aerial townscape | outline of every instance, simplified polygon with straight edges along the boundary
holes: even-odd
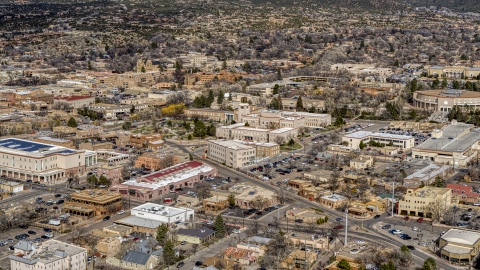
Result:
[[[195,270],[480,270],[480,0],[92,0],[3,0],[0,8],[0,270],[157,270],[162,269]]]

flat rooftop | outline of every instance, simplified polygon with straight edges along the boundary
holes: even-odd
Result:
[[[426,181],[442,173],[450,168],[450,166],[444,165],[431,164],[421,169],[406,177],[404,180],[413,180]]]
[[[462,152],[468,148],[480,139],[480,128],[476,128],[471,130],[465,134],[459,135],[466,130],[472,128],[472,124],[458,123],[455,124],[452,124],[446,127],[442,131],[442,135],[438,138],[431,138],[427,140],[423,143],[414,148],[434,151],[457,152]]]
[[[355,138],[359,139],[371,137],[380,138],[393,139],[404,140],[413,139],[413,137],[412,136],[383,133],[376,132],[362,131],[358,131],[356,132],[344,135],[344,137],[351,138]]]
[[[48,144],[30,141],[21,139],[13,138],[9,138],[5,139],[0,139],[0,151],[2,152],[7,151],[12,152],[12,151],[32,153],[38,153],[47,152],[44,154],[67,154],[76,153],[77,151],[69,149],[64,147]]]
[[[79,192],[75,192],[71,194],[72,201],[73,200],[82,200],[87,202],[91,202],[104,203],[112,200],[121,199],[121,194],[116,192],[102,190],[100,189],[86,189],[88,190],[83,190]]]
[[[293,128],[283,127],[285,128],[274,129],[276,130],[271,130],[270,133],[274,133],[274,134],[287,132],[290,131],[294,130],[294,128]]]
[[[452,189],[447,188],[443,188],[431,187],[427,186],[416,190],[411,193],[409,193],[405,194],[405,198],[410,198],[408,197],[416,198],[414,197],[429,198],[434,199],[438,195],[442,195],[450,191]]]
[[[136,216],[130,216],[125,218],[115,221],[115,223],[130,226],[134,226],[143,227],[151,229],[155,229],[159,227],[159,226],[163,224],[163,222],[156,220],[144,218]]]
[[[255,148],[242,143],[241,143],[237,141],[229,140],[209,140],[210,143],[216,144],[221,146],[226,147],[230,149],[241,150],[252,150]]]
[[[136,212],[149,213],[157,214],[165,216],[175,216],[186,212],[187,211],[193,211],[193,210],[189,208],[177,207],[173,207],[152,203],[145,203],[145,204],[132,208],[132,211],[136,213]]]
[[[466,230],[452,228],[452,229],[448,230],[441,238],[445,240],[450,244],[455,244],[455,243],[463,245],[473,245],[478,241],[480,240],[480,232],[471,230]]]

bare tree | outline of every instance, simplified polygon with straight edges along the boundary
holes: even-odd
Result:
[[[276,138],[275,136],[274,142],[278,144],[278,145],[282,145],[284,143],[285,139],[283,136],[277,136]]]
[[[211,188],[210,184],[206,183],[197,183],[197,185],[195,186],[197,194],[200,200],[201,199],[205,199],[211,196]]]

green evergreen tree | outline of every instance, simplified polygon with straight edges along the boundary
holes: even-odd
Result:
[[[247,121],[245,124],[245,127],[250,127],[250,125]]]
[[[422,267],[422,270],[435,270],[437,268],[436,263],[436,261],[432,258],[428,258],[428,259],[424,261],[424,263]]]
[[[215,96],[213,92],[213,90],[210,90],[208,94],[208,96],[206,100],[205,107],[210,107],[213,102],[215,98]]]
[[[202,121],[198,120],[199,121],[196,121],[194,125],[193,136],[203,138],[207,135],[207,130],[205,125]]]
[[[174,248],[174,244],[172,240],[168,240],[165,243],[164,247],[163,245],[163,255],[164,263],[168,265],[170,265],[174,264],[176,260],[176,256]]]
[[[456,80],[455,79],[452,83],[453,90],[454,89],[461,89],[460,82]]]
[[[166,240],[167,240],[168,228],[166,224],[165,223],[157,227],[156,238],[160,246],[165,246]]]
[[[282,74],[280,69],[277,69],[277,80],[282,80],[283,79]]]
[[[279,86],[280,85],[276,84],[275,85],[273,88],[273,95],[279,94]]]
[[[229,92],[228,101],[232,101],[232,93],[230,93]]]
[[[87,64],[87,68],[88,70],[92,70],[93,69],[90,59]]]
[[[87,182],[90,184],[94,185],[98,183],[98,180],[96,176],[94,175],[89,175],[87,178]]]
[[[187,139],[188,140],[192,140],[193,138],[192,134],[188,134]]]
[[[298,99],[297,98],[296,106],[296,110],[298,111],[302,111],[304,110],[302,98],[300,95]]]
[[[448,82],[446,78],[443,78],[441,85],[441,88],[444,89],[448,86]]]
[[[218,214],[215,220],[214,225],[214,230],[217,238],[223,238],[225,235],[226,230],[224,221],[221,215],[219,214]]]
[[[130,113],[133,114],[135,113],[135,107],[133,104],[130,109]]]
[[[234,207],[236,205],[235,196],[233,193],[230,193],[228,196],[228,202],[230,206]]]
[[[280,95],[278,95],[277,101],[278,99],[278,104],[279,110],[282,110],[283,108],[283,103]]]
[[[363,139],[361,142],[360,140],[359,147],[362,151],[364,149],[366,145],[364,144]]]
[[[141,68],[141,72],[144,73],[146,72],[145,66],[142,66]]]
[[[380,270],[396,270],[396,268],[393,262],[391,260],[390,262],[386,264],[382,264],[380,267]]]
[[[440,82],[438,78],[436,78],[432,83],[431,87],[433,88],[431,89],[439,89],[440,87]]]
[[[344,259],[340,260],[337,264],[337,266],[339,269],[346,270],[350,270],[351,268],[351,267],[348,261]]]
[[[210,136],[215,136],[216,134],[216,127],[212,124],[208,127],[207,132],[207,134]]]
[[[67,124],[68,127],[77,127],[78,125],[76,121],[72,116],[68,121]]]
[[[271,102],[270,104],[270,108],[275,110],[279,110],[280,108],[278,100],[276,97],[274,97]]]
[[[224,92],[221,90],[220,90],[217,97],[217,104],[222,104],[224,99]]]
[[[189,153],[189,160],[192,161],[193,161],[193,157],[191,153]],[[190,134],[189,133],[189,135],[190,135]]]
[[[395,68],[396,67],[399,67],[400,65],[398,59],[396,59],[394,63]]]
[[[222,70],[226,70],[227,68],[227,64],[225,59],[222,64]]]

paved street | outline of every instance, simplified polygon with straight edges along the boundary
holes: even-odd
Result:
[[[396,248],[398,248],[405,243],[400,242],[398,237],[392,235],[384,234],[378,231],[376,224],[380,222],[395,224],[400,226],[402,221],[397,218],[388,217],[387,214],[382,214],[379,219],[375,219],[357,220],[353,218],[349,218],[348,223],[349,230],[354,237],[363,237],[370,241],[383,242]],[[207,164],[217,167],[219,175],[228,176],[232,178],[238,177],[240,181],[251,182],[270,190],[276,190],[276,187],[265,183],[247,176],[242,173],[216,163],[207,159],[200,159]],[[324,208],[317,204],[299,196],[295,196],[295,200],[291,206],[311,208],[310,207],[320,208],[329,216],[329,220],[333,220],[337,217],[344,217],[344,214],[332,209]],[[412,253],[417,264],[421,265],[426,258],[434,256],[419,250],[414,250]],[[437,260],[437,266],[442,269],[459,269],[441,260]],[[190,152],[187,148],[180,145],[175,145],[179,148],[187,152]],[[268,223],[268,219],[258,221],[263,224]],[[427,225],[420,225],[423,231]],[[172,145],[172,142],[167,141],[167,144]],[[361,228],[365,228],[365,230],[359,229],[357,232],[357,228]],[[339,236],[343,234],[343,232],[339,232]],[[245,223],[251,222],[250,220]]]

